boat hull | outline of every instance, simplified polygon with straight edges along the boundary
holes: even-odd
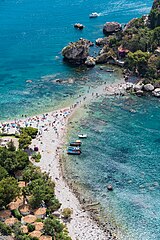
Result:
[[[79,142],[72,142],[71,141],[70,146],[80,147],[81,145],[81,143]]]
[[[78,135],[79,138],[87,138],[87,135],[85,134],[83,135]]]
[[[80,149],[79,151],[72,150],[68,150],[67,153],[67,154],[72,155],[80,155],[81,153]]]

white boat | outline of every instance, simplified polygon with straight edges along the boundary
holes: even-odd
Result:
[[[95,18],[99,16],[100,15],[96,12],[94,12],[90,14],[89,17],[91,18]]]
[[[81,138],[87,138],[87,134],[79,134],[78,137]]]

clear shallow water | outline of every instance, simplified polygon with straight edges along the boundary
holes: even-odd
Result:
[[[46,0],[0,0],[0,110],[0,119],[12,118],[26,113],[30,115],[50,109],[65,101],[70,95],[64,97],[68,91],[73,95],[79,88],[78,84],[70,86],[60,86],[52,83],[52,80],[59,78],[67,78],[72,77],[81,78],[84,74],[77,74],[76,69],[70,67],[62,62],[60,53],[62,48],[71,41],[75,41],[81,37],[87,38],[93,41],[98,37],[103,36],[102,31],[102,26],[105,22],[115,20],[124,23],[135,17],[148,13],[153,0],[148,0],[144,2],[137,0],[100,0]],[[83,31],[77,31],[72,27],[75,22],[82,22],[86,27]],[[88,14],[95,11],[101,13],[100,17],[96,19],[89,19]],[[92,75],[86,73],[89,79],[93,79]],[[26,80],[32,80],[32,83],[27,83]],[[46,80],[48,75],[51,75],[50,79]]]
[[[102,203],[104,219],[108,219],[120,228],[123,234],[121,239],[125,240],[129,239],[133,240],[156,240],[160,239],[160,230],[159,226],[160,222],[160,165],[159,159],[160,153],[160,101],[152,98],[143,98],[127,97],[115,98],[110,97],[101,99],[101,101],[91,104],[88,110],[88,115],[84,119],[82,118],[79,125],[75,124],[71,132],[70,139],[75,139],[79,132],[87,133],[89,137],[83,141],[82,148],[82,153],[80,157],[70,157],[66,163],[68,174],[75,182],[79,186],[89,193],[95,200]],[[107,186],[109,183],[113,185],[114,191],[108,193]]]

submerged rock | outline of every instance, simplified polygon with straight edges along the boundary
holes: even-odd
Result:
[[[120,31],[122,30],[122,27],[120,23],[116,22],[106,22],[103,27],[103,32],[105,35],[109,35]]]
[[[85,62],[87,58],[89,55],[89,48],[94,44],[90,41],[85,39],[81,39],[76,42],[72,42],[67,46],[62,49],[62,54],[65,60],[71,63],[79,65]]]

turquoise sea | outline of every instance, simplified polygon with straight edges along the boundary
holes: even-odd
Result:
[[[105,22],[114,20],[125,23],[134,17],[140,16],[149,12],[153,0],[148,0],[144,2],[137,0],[54,0],[0,0],[0,111],[0,119],[9,118],[13,118],[22,114],[27,114],[32,115],[36,113],[50,110],[54,108],[70,98],[82,85],[77,84],[64,86],[53,83],[54,79],[61,78],[66,79],[70,77],[77,80],[84,79],[95,79],[97,75],[93,72],[77,72],[77,69],[70,67],[63,63],[61,56],[61,49],[71,41],[77,40],[81,37],[87,38],[93,41],[98,37],[103,36],[102,31],[102,27]],[[82,31],[78,31],[73,28],[75,22],[81,22],[87,27]],[[89,14],[95,11],[102,14],[98,19],[89,19]],[[25,82],[32,79],[32,83]]]
[[[31,115],[51,110],[74,101],[78,95],[87,90],[86,86],[95,86],[105,82],[116,82],[120,75],[116,72],[111,76],[97,68],[89,71],[71,67],[64,63],[61,56],[61,49],[71,41],[78,40],[81,36],[94,42],[97,37],[102,37],[102,26],[107,21],[118,21],[124,24],[131,19],[149,13],[153,0],[142,1],[138,0],[54,0],[0,0],[0,119],[16,118],[24,114]],[[159,158],[160,150],[160,103],[158,99],[154,99],[149,96],[138,98],[132,96],[117,98],[109,97],[100,99],[90,105],[84,118],[75,124],[70,134],[70,138],[74,138],[78,132],[87,132],[89,137],[83,143],[83,154],[77,158],[68,158],[67,163],[68,177],[74,179],[77,185],[81,186],[89,196],[102,203],[104,221],[109,220],[120,227],[123,235],[122,240],[160,240],[160,179],[159,175],[160,169]],[[75,84],[59,84],[55,83],[56,78],[66,80],[74,77]],[[84,31],[77,31],[72,27],[77,21],[85,25]],[[88,14],[96,11],[101,15],[96,19],[89,19]],[[108,192],[106,187],[108,183],[113,184],[114,192]]]

